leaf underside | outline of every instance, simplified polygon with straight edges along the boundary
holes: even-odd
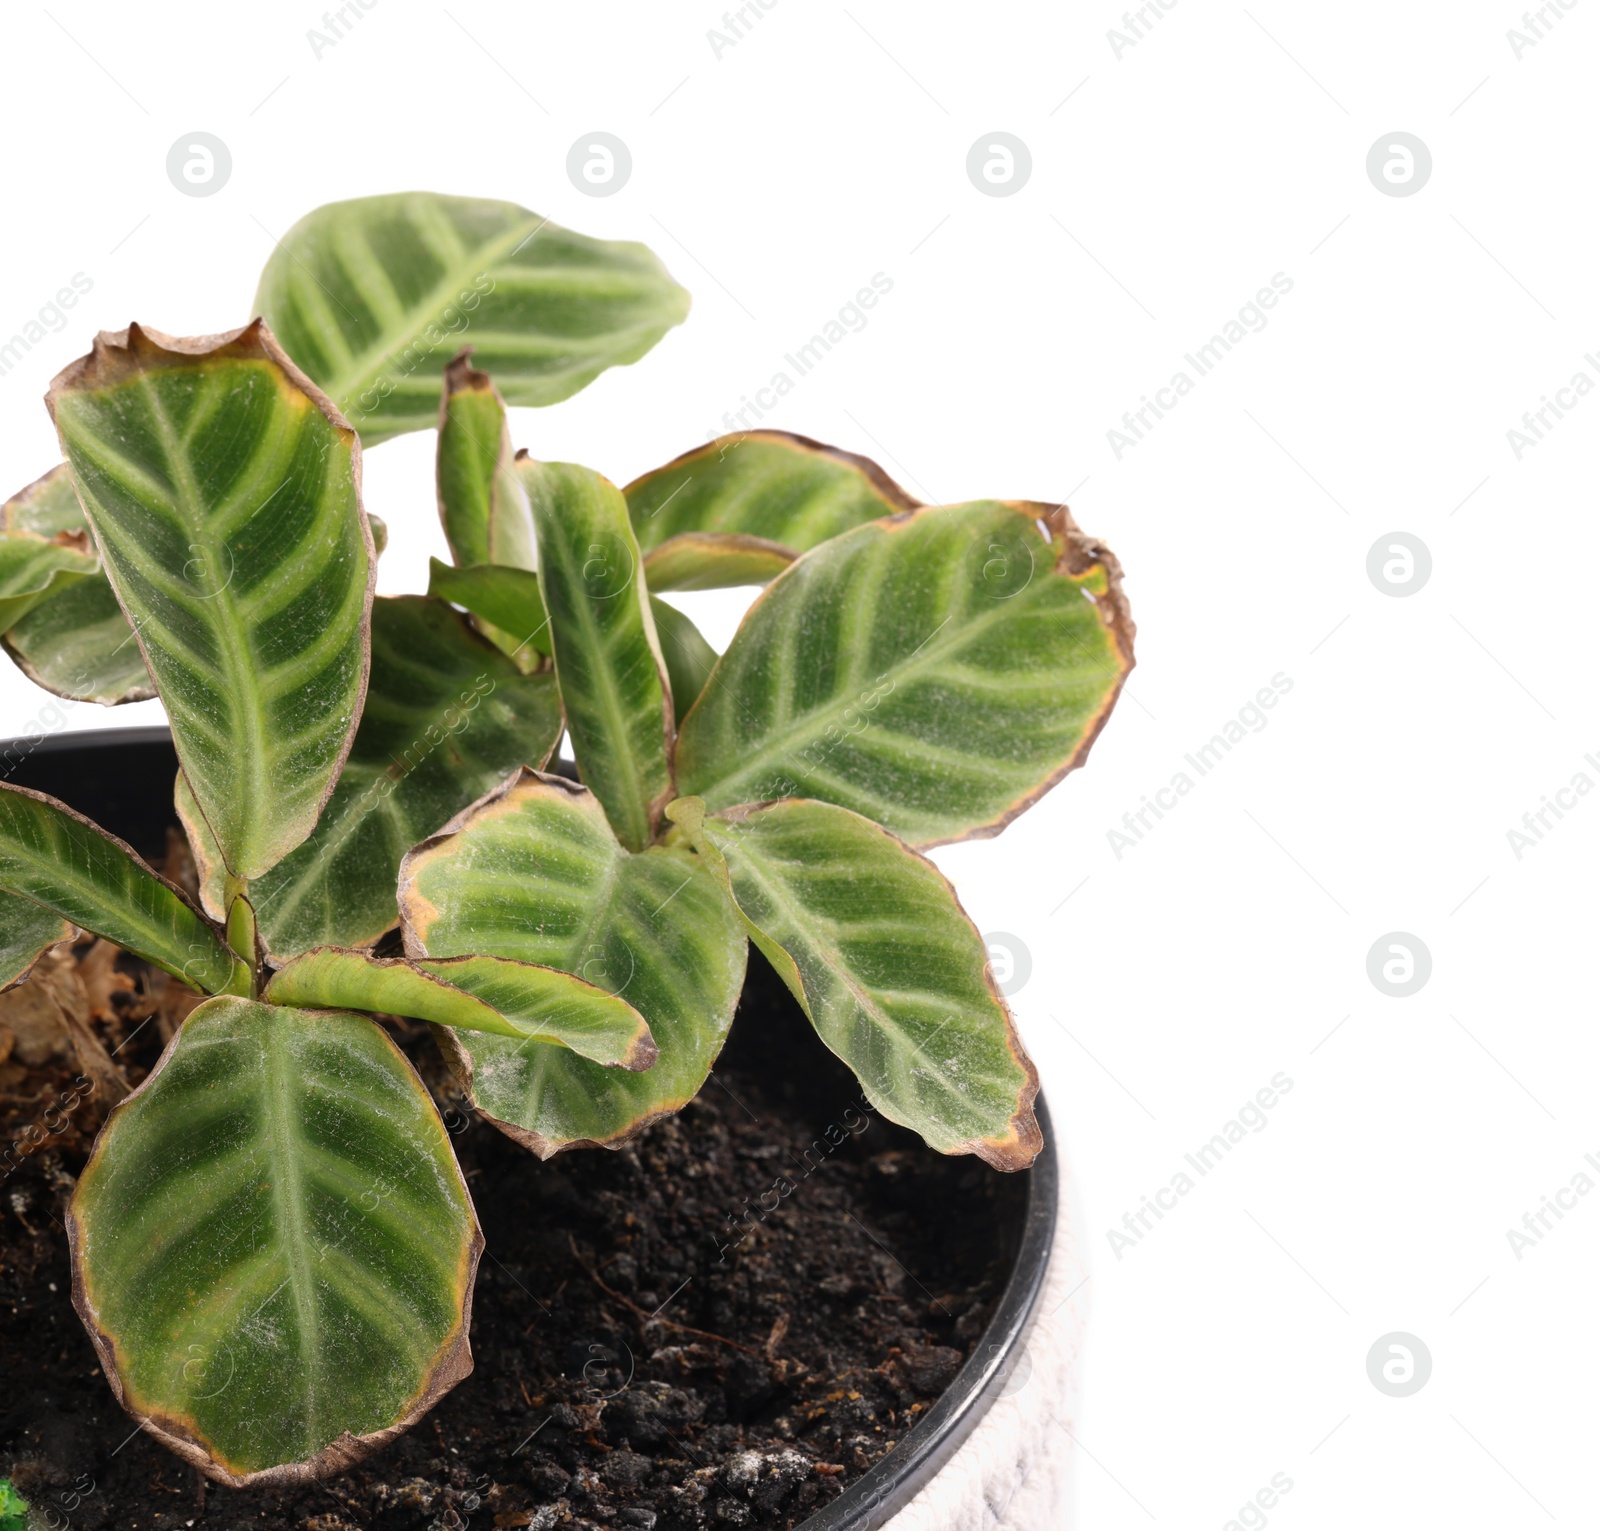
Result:
[[[251,884],[250,894],[267,952],[277,961],[320,945],[354,947],[372,943],[397,923],[396,880],[404,853],[523,764],[543,766],[560,737],[561,713],[553,675],[524,675],[440,601],[412,596],[377,599],[373,605],[371,675],[361,723],[340,779],[309,840]],[[179,814],[188,830],[209,912],[221,916],[223,872],[214,842],[179,782]]]
[[[705,820],[705,832],[726,861],[732,891],[754,938],[790,983],[824,1042],[855,1071],[872,1102],[888,1117],[919,1132],[932,1147],[944,1153],[974,1153],[999,1169],[1019,1169],[1031,1163],[1043,1142],[1031,1110],[1038,1079],[988,972],[985,945],[939,870],[878,826],[842,808],[816,802],[792,801]]]
[[[359,496],[359,448],[351,433],[306,386],[260,323],[226,336],[179,342],[138,329],[98,338],[93,353],[57,377],[48,399],[118,601],[133,622],[167,711],[180,761],[230,870],[243,879],[259,876],[308,836],[343,762],[366,688],[368,612],[376,563]]]
[[[917,506],[917,502],[870,461],[797,435],[772,430],[719,438],[632,482],[624,491],[652,590],[697,589],[767,582],[800,553],[862,524]]]
[[[609,367],[636,361],[688,313],[688,296],[643,245],[586,239],[511,203],[417,192],[363,198],[323,205],[294,225],[277,245],[262,275],[254,311],[265,316],[291,356],[330,395],[369,445],[406,431],[434,428],[438,416],[440,370],[465,342],[511,405],[549,405],[572,395]]]
[[[413,1421],[472,1368],[468,1338],[471,1285],[482,1243],[471,1201],[436,1109],[413,1070],[379,1026],[352,1014],[295,1010],[225,997],[192,1012],[145,1084],[114,1111],[74,1192],[69,1212],[75,1300],[123,1406],[182,1456],[225,1483],[314,1477],[345,1466]]]
[[[746,944],[736,916],[711,874],[688,851],[657,846],[633,855],[618,846],[594,795],[561,779],[524,772],[409,856],[401,874],[401,902],[408,953],[414,958],[482,953],[559,968],[629,1001],[648,1023],[660,1056],[646,1073],[601,1068],[567,1049],[467,1032],[440,1033],[455,1042],[453,1062],[470,1079],[471,1098],[483,1113],[542,1157],[584,1143],[615,1146],[651,1121],[680,1109],[699,1091],[726,1036],[744,977]]]
[[[60,915],[18,894],[0,892],[0,989],[7,988],[24,978],[39,957],[53,946],[73,936],[74,926]]]
[[[675,758],[679,793],[703,797],[711,810],[795,796],[836,803],[878,821],[912,844],[926,846],[998,831],[1084,758],[1132,663],[1132,635],[1112,555],[1082,537],[1061,507],[977,502],[922,510],[855,529],[801,556],[753,605],[680,731]]]

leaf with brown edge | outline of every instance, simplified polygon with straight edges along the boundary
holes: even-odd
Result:
[[[176,339],[138,327],[98,336],[93,351],[57,375],[47,399],[112,588],[129,618],[167,711],[180,761],[231,873],[247,880],[263,873],[309,836],[345,761],[365,694],[376,552],[360,499],[360,447],[348,424],[258,322],[223,335]]]
[[[639,1072],[652,1066],[658,1053],[645,1020],[625,1001],[566,972],[534,964],[481,955],[436,959],[380,959],[365,953],[323,947],[296,958],[274,973],[262,995],[266,1002],[308,1008],[334,1007],[392,1014],[517,1040],[566,1047],[598,1064]]]
[[[465,348],[445,367],[436,456],[437,497],[441,520],[456,565],[500,564],[531,571],[536,564],[534,532],[527,497],[515,472],[505,405],[488,374],[471,366],[472,347]]]
[[[858,526],[919,505],[870,459],[792,433],[764,430],[720,438],[634,480],[624,491],[652,590],[689,590],[766,583],[803,552]]]
[[[922,508],[856,528],[803,555],[753,603],[678,735],[675,771],[680,794],[702,796],[711,811],[798,796],[850,807],[918,847],[995,834],[1086,758],[1133,664],[1132,628],[1113,555],[1076,529],[1064,507],[982,500],[966,505]]]
[[[1039,1082],[991,973],[986,946],[939,869],[874,823],[832,804],[793,800],[701,819],[691,805],[674,805],[674,817],[716,849],[725,864],[728,888],[753,936],[793,990],[825,1044],[854,1071],[874,1105],[887,1117],[919,1132],[931,1147],[948,1154],[972,1153],[1001,1170],[1026,1168],[1043,1144],[1032,1109]]]
[[[408,855],[399,882],[406,950],[413,960],[483,954],[560,969],[625,999],[644,1017],[660,1055],[643,1074],[603,1068],[567,1049],[465,1031],[439,1031],[445,1054],[482,1114],[542,1158],[575,1146],[618,1146],[650,1122],[681,1109],[701,1088],[727,1034],[744,976],[747,946],[734,910],[706,867],[689,850],[655,845],[636,855],[619,846],[594,795],[560,778],[523,770]]]
[[[472,1285],[483,1243],[472,1202],[437,1110],[415,1071],[379,1026],[350,1012],[299,1010],[222,997],[192,1011],[145,1082],[111,1114],[70,1201],[67,1220],[76,1304],[118,1400],[150,1433],[210,1477],[228,1485],[284,1485],[342,1471],[410,1426],[472,1369],[469,1341]]]
[[[18,894],[0,892],[0,989],[8,988],[24,979],[41,956],[58,944],[73,937],[75,926],[58,913]]]

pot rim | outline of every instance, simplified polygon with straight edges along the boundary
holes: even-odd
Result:
[[[1022,1231],[1012,1269],[994,1311],[974,1349],[946,1390],[891,1452],[827,1506],[801,1522],[797,1531],[877,1531],[908,1505],[957,1453],[1014,1374],[1035,1319],[1049,1266],[1059,1219],[1060,1165],[1052,1122],[1042,1090],[1034,1103],[1044,1145],[1027,1174],[1027,1192]],[[28,744],[28,754],[171,743],[170,729],[162,724],[60,731],[43,738],[0,739],[0,760],[16,745]]]

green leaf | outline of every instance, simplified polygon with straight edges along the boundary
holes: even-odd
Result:
[[[1043,1144],[1032,1110],[1039,1083],[988,968],[987,947],[939,870],[881,828],[848,810],[817,802],[791,801],[704,820],[703,832],[724,856],[733,895],[753,936],[795,992],[826,1045],[853,1069],[873,1104],[889,1118],[914,1129],[941,1153],[974,1153],[1000,1170],[1026,1168]]]
[[[377,599],[373,605],[371,674],[362,720],[342,775],[310,839],[249,886],[261,936],[274,962],[322,945],[350,947],[369,945],[397,923],[396,880],[404,853],[523,764],[544,765],[562,732],[560,706],[553,675],[524,675],[440,601],[411,596]],[[217,850],[180,777],[177,801],[200,870],[207,909],[221,918],[223,870]]]
[[[9,629],[45,600],[98,573],[99,563],[83,533],[61,533],[58,540],[19,530],[0,534],[0,632]]]
[[[978,501],[968,505],[923,509],[846,533],[804,555],[756,600],[679,734],[676,758],[680,793],[704,797],[709,808],[805,796],[853,809],[922,846],[996,833],[1084,759],[1132,666],[1132,634],[1115,558],[1081,534],[1061,507]]]
[[[0,889],[25,896],[78,926],[123,947],[199,989],[217,994],[240,983],[243,969],[209,922],[188,904],[181,891],[150,868],[127,846],[53,798],[19,787],[0,785]]]
[[[512,654],[521,648],[548,655],[552,647],[548,623],[537,575],[530,570],[493,564],[480,564],[457,568],[430,557],[429,594],[463,607],[489,624],[494,631],[512,638]]]
[[[654,846],[640,855],[618,847],[594,795],[561,779],[525,771],[414,851],[401,870],[401,903],[407,951],[414,959],[479,953],[561,969],[628,1000],[647,1022],[660,1056],[644,1074],[602,1068],[565,1048],[510,1041],[479,1032],[440,1032],[480,1111],[541,1157],[578,1145],[617,1145],[650,1122],[682,1108],[702,1086],[725,1038],[744,977],[746,943],[729,899],[690,851]]]
[[[527,497],[516,474],[505,406],[488,375],[471,367],[471,347],[465,347],[445,368],[438,436],[436,478],[440,517],[456,565],[500,564],[531,571],[535,566],[535,541]]]
[[[0,892],[0,989],[8,988],[24,978],[38,959],[52,947],[73,936],[74,930],[72,923],[53,911],[18,894]]]
[[[673,721],[667,679],[623,497],[608,480],[584,467],[517,460],[530,501],[538,541],[539,583],[550,622],[554,659],[569,733],[580,774],[601,803],[618,840],[629,850],[640,851],[648,845],[673,785],[668,760]]]
[[[180,761],[230,870],[243,880],[258,877],[309,835],[338,775],[357,722],[366,681],[368,616],[377,563],[359,495],[359,447],[351,430],[296,370],[260,321],[228,335],[178,341],[138,328],[97,338],[93,352],[55,378],[48,400],[114,589],[135,627],[169,717]]]
[[[447,1134],[422,1082],[379,1026],[351,1013],[303,1011],[226,997],[209,1001],[191,1013],[146,1082],[112,1113],[71,1199],[68,1216],[76,1304],[121,1403],[171,1449],[221,1482],[284,1482],[340,1471],[411,1424],[470,1371],[470,1293],[483,1239]]]
[[[869,460],[797,435],[772,430],[719,438],[632,482],[624,491],[652,590],[699,589],[768,582],[799,554],[864,523],[918,506],[916,501]]]
[[[26,1515],[29,1505],[8,1479],[0,1479],[0,1531],[26,1531]]]
[[[70,700],[91,701],[108,706],[155,697],[156,693],[138,641],[103,571],[75,582],[44,599],[3,635],[5,648],[22,671],[44,689]]]
[[[87,530],[87,525],[67,464],[62,462],[0,506],[0,532],[25,531],[50,539],[60,533]]]
[[[689,299],[644,245],[586,239],[512,203],[416,192],[329,203],[300,220],[279,242],[264,271],[255,302],[293,358],[323,387],[370,445],[405,431],[433,428],[437,420],[440,368],[468,339],[511,405],[551,405],[578,391],[607,368],[636,361],[688,313]]]
[[[664,600],[651,595],[650,607],[669,681],[675,717],[681,718],[687,715],[704,686],[718,659],[718,655],[690,618]]]
[[[625,1001],[566,972],[529,963],[478,955],[441,959],[379,959],[360,952],[321,948],[293,960],[272,977],[262,997],[272,1004],[376,1011],[519,1040],[565,1047],[599,1064],[639,1071],[650,1067],[658,1054],[644,1019]]]

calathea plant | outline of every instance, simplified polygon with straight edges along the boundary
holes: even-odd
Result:
[[[1057,506],[997,501],[923,507],[868,462],[800,438],[765,432],[711,443],[620,489],[592,470],[512,454],[505,403],[549,403],[647,348],[685,314],[686,298],[644,250],[582,240],[509,205],[414,195],[330,205],[292,230],[267,267],[251,324],[227,334],[178,340],[130,325],[61,373],[48,396],[67,461],[5,507],[6,645],[31,674],[63,694],[105,701],[161,695],[181,765],[175,799],[201,874],[198,906],[121,844],[50,797],[0,790],[0,980],[13,981],[76,927],[105,937],[210,996],[189,1015],[146,1081],[109,1116],[69,1207],[76,1302],[121,1402],[153,1432],[211,1476],[233,1484],[327,1473],[405,1428],[469,1371],[469,1304],[482,1237],[447,1134],[427,1092],[374,1014],[427,1020],[476,1109],[542,1158],[577,1145],[615,1146],[696,1095],[723,1045],[755,941],[877,1109],[942,1150],[1022,1169],[1037,1153],[1036,1080],[973,927],[924,848],[998,831],[1084,758],[1133,660],[1116,563]],[[361,496],[361,443],[438,422],[437,498],[453,563],[434,563],[428,597],[373,598],[377,545]],[[766,584],[720,657],[660,591]],[[564,728],[580,779],[543,771]]]

